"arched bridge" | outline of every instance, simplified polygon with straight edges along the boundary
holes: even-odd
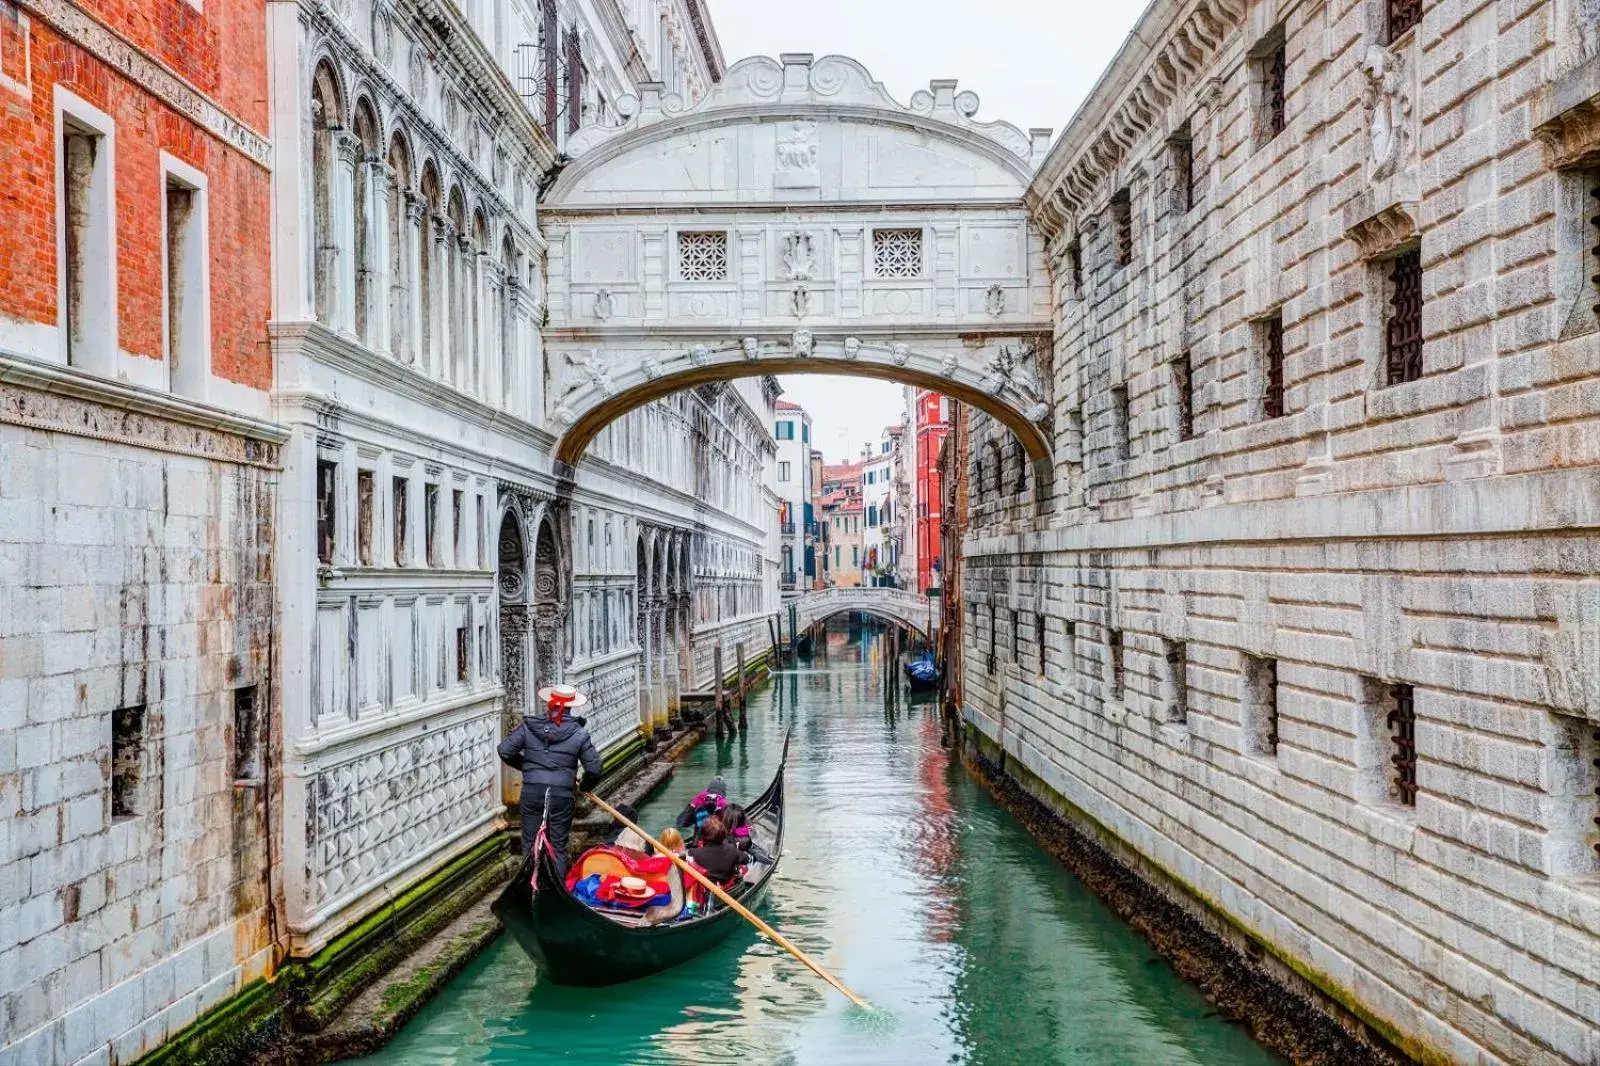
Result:
[[[861,587],[857,588],[829,588],[804,593],[784,600],[785,615],[793,619],[796,633],[801,633],[837,614],[854,611],[870,614],[883,620],[899,624],[930,640],[937,634],[939,625],[939,605],[937,601],[910,591],[888,588]],[[794,613],[788,616],[791,606]]]

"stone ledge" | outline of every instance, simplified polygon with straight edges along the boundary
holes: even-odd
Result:
[[[1544,145],[1547,163],[1553,170],[1582,165],[1600,160],[1600,55],[1584,62],[1545,88],[1533,99],[1533,135]]]

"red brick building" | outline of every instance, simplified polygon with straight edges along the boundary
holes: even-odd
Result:
[[[916,591],[924,594],[930,587],[946,584],[945,576],[940,573],[942,551],[940,528],[944,491],[939,459],[943,445],[950,428],[948,399],[939,393],[917,388],[914,403],[915,464],[914,481],[917,580]]]

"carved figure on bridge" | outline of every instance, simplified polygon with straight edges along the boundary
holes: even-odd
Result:
[[[843,354],[845,359],[854,361],[858,358],[861,343],[859,338],[853,337],[846,337],[843,343]]]
[[[1406,82],[1403,57],[1375,44],[1369,45],[1361,63],[1361,69],[1367,83],[1363,95],[1368,117],[1373,179],[1385,178],[1396,172],[1404,161],[1406,134],[1406,116],[1411,109],[1410,95]]]
[[[777,168],[781,171],[808,171],[816,169],[818,162],[818,143],[815,122],[801,120],[796,122],[777,139],[776,146]]]
[[[590,349],[587,357],[579,358],[568,352],[566,358],[570,368],[582,371],[588,381],[574,380],[569,382],[564,398],[587,384],[599,390],[607,396],[615,395],[615,386],[611,379],[609,368],[598,349]]]
[[[810,234],[802,230],[796,230],[784,237],[783,263],[789,280],[802,281],[811,279],[815,268],[813,240]]]
[[[794,288],[791,293],[791,312],[794,318],[804,318],[809,313],[811,301],[809,292],[802,284]]]
[[[1009,386],[1031,405],[1038,405],[1042,400],[1037,381],[1025,366],[1025,360],[1033,354],[1032,349],[1024,348],[1018,350],[1002,345],[986,367],[987,375],[983,388],[991,395],[997,395]]]
[[[608,320],[612,315],[613,311],[612,298],[608,290],[602,288],[595,292],[593,311],[595,319],[603,322]]]
[[[741,345],[745,358],[753,361],[759,358],[759,341],[756,337],[748,336],[742,339]]]
[[[903,342],[894,342],[891,346],[891,357],[896,366],[905,366],[909,359],[909,346]]]
[[[810,330],[801,329],[795,331],[792,337],[792,349],[795,355],[805,357],[813,356],[814,349],[814,336]]]
[[[703,344],[696,344],[690,350],[689,356],[691,362],[694,366],[698,367],[705,366],[709,359],[709,350],[707,346]]]
[[[1005,312],[1005,296],[1003,288],[998,284],[992,284],[986,292],[985,307],[988,316],[998,318]]]
[[[941,364],[940,373],[942,377],[949,379],[953,379],[959,366],[959,357],[956,353],[952,352],[946,354]]]

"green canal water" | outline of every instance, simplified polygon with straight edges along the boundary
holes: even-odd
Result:
[[[785,732],[792,730],[785,855],[763,915],[878,1008],[865,1015],[756,933],[742,929],[707,955],[657,977],[604,989],[563,988],[541,981],[536,967],[509,938],[500,938],[368,1064],[683,1064],[911,1066],[949,1064],[1252,1066],[1280,1061],[1221,1018],[1130,929],[1051,859],[941,749],[933,704],[884,705],[877,631],[830,629],[813,662],[782,674],[751,696],[748,731],[729,741],[701,743],[641,811],[644,827],[658,831],[714,773],[727,777],[733,797],[753,798],[771,779]]]

